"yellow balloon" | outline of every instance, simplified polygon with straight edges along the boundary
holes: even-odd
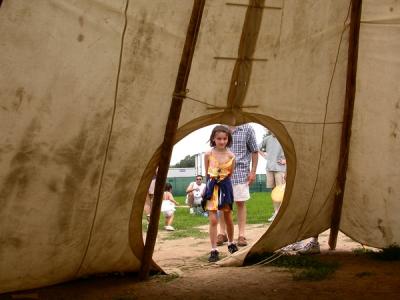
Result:
[[[276,202],[282,202],[283,200],[285,189],[286,184],[282,184],[277,186],[272,190],[271,195],[272,200]]]

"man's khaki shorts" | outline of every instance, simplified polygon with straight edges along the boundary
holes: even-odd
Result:
[[[285,172],[269,171],[267,171],[266,174],[266,187],[269,188],[274,188],[274,187],[282,184],[285,183],[285,178],[284,180]]]

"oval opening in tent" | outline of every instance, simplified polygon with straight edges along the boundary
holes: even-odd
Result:
[[[211,131],[215,124],[192,131],[176,143],[173,151],[166,183],[171,185],[173,198],[177,203],[173,218],[167,217],[161,211],[159,223],[159,231],[156,245],[153,256],[154,261],[163,269],[167,271],[175,261],[176,265],[181,265],[183,259],[190,264],[190,258],[195,258],[192,264],[197,264],[202,261],[207,262],[210,245],[208,232],[209,228],[209,221],[207,215],[197,203],[191,205],[186,196],[186,191],[195,180],[198,175],[202,175],[205,183],[204,152],[210,149],[209,140]],[[274,202],[271,198],[272,187],[266,187],[266,173],[267,161],[264,153],[259,151],[256,181],[250,187],[251,198],[246,204],[247,211],[246,230],[248,241],[248,246],[241,249],[249,248],[266,232],[277,214],[280,205],[283,199],[283,192],[280,185],[278,191],[274,191]],[[283,156],[279,159],[285,159],[282,148],[272,131],[258,123],[250,123],[256,137],[257,147],[266,151],[266,141],[273,137],[281,149]],[[147,228],[148,203],[149,197],[145,195],[144,209],[140,221],[143,243]],[[237,208],[234,204],[234,221],[235,227],[234,239],[237,243],[238,234]],[[147,188],[142,191],[146,195],[153,182],[151,178],[155,173],[146,172],[150,177],[150,182],[147,177],[148,184],[143,183]],[[221,259],[229,254],[225,242],[222,247],[218,247],[221,253]],[[286,176],[281,172],[282,180],[279,184],[285,183]],[[179,247],[179,253],[174,249],[167,250],[171,247]],[[181,241],[170,243],[169,241],[177,239]],[[170,225],[168,222],[173,219]]]

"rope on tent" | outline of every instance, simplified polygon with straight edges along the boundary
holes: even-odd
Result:
[[[251,58],[243,57],[245,58],[235,57],[227,57],[217,56],[213,58],[215,59],[228,60],[249,61],[262,61],[266,62],[269,60],[266,58]]]
[[[235,6],[241,6],[254,8],[263,9],[275,9],[279,10],[283,8],[282,7],[274,6],[257,5],[245,4],[237,3],[227,2],[226,5]]]
[[[174,97],[180,98],[184,100],[187,99],[203,104],[207,106],[207,109],[214,109],[225,110],[230,109],[230,107],[224,106],[218,106],[211,104],[208,103],[204,101],[200,100],[187,96],[187,94],[189,90],[185,90],[187,91],[183,93],[174,93],[173,96]],[[247,105],[242,106],[237,107],[241,109],[244,108],[257,108],[260,106],[256,105]]]
[[[276,252],[271,256],[267,257],[266,259],[262,260],[259,262],[253,265],[254,266],[260,265],[264,265],[269,264],[278,259],[286,253],[282,252]]]

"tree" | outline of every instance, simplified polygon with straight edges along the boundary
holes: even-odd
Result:
[[[195,167],[195,155],[189,156],[191,155],[187,155],[186,157],[179,162],[172,166],[170,167],[181,168],[191,168]]]

